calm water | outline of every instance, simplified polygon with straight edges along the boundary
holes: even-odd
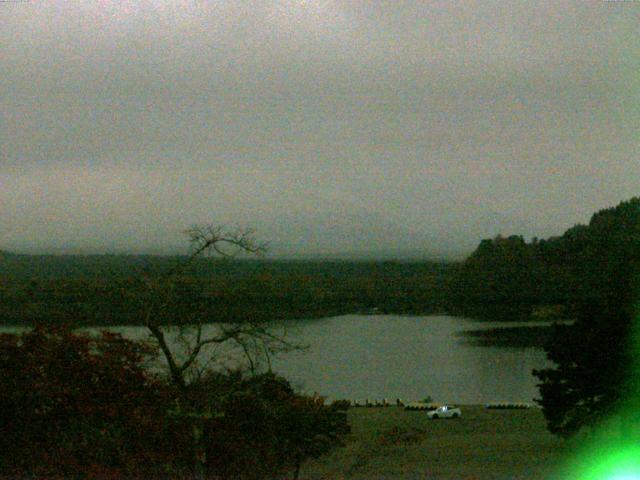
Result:
[[[306,351],[289,353],[273,360],[273,370],[285,376],[297,387],[308,393],[317,392],[332,399],[373,400],[399,397],[405,400],[418,400],[430,395],[435,401],[456,403],[529,402],[538,395],[535,378],[531,374],[531,369],[549,366],[543,351],[537,349],[476,346],[470,344],[456,334],[460,331],[520,325],[515,323],[481,322],[450,316],[425,316],[415,317],[388,315],[381,316],[349,315],[303,322],[289,322],[285,324],[290,339],[308,345]],[[136,327],[113,328],[130,338],[146,338],[146,330]],[[229,354],[218,349],[217,356]]]
[[[505,323],[483,322],[448,316],[366,316],[351,315],[292,325],[289,330],[292,336],[310,345],[308,351],[291,353],[275,362],[273,368],[309,393],[318,392],[331,398],[343,398],[361,400],[399,397],[406,400],[416,400],[431,396],[434,401],[465,403],[485,403],[497,401],[529,402],[538,395],[535,378],[531,374],[531,369],[549,366],[543,351],[530,348],[503,348],[471,345],[455,334],[464,330],[504,327]],[[519,325],[511,322],[508,326]]]

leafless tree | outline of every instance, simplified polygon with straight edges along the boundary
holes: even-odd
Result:
[[[143,322],[159,346],[167,365],[172,383],[182,392],[186,390],[188,382],[188,373],[198,366],[203,367],[210,366],[215,359],[205,358],[203,364],[201,360],[205,353],[211,353],[209,347],[232,344],[238,347],[248,361],[250,370],[255,370],[261,358],[269,362],[269,356],[275,353],[299,348],[286,340],[284,334],[274,332],[272,328],[263,322],[247,318],[229,318],[213,327],[204,328],[209,322],[203,310],[194,305],[189,311],[180,313],[181,318],[172,318],[175,314],[175,310],[171,308],[180,293],[177,287],[180,279],[199,258],[212,254],[222,258],[230,258],[242,254],[262,255],[266,252],[267,244],[257,242],[253,231],[248,229],[226,230],[221,226],[195,226],[186,231],[190,242],[190,254],[164,274],[144,278],[146,294],[143,301]],[[168,328],[177,328],[178,332],[177,336],[181,349],[178,354],[176,343],[169,342],[167,334]],[[202,372],[196,368],[196,376]]]
[[[211,254],[223,258],[230,258],[242,254],[263,255],[268,245],[256,242],[253,230],[241,229],[230,231],[218,226],[194,226],[185,232],[189,238],[191,250],[188,256],[163,274],[146,276],[143,280],[144,295],[138,297],[144,324],[158,344],[166,362],[173,385],[177,388],[176,409],[172,414],[191,422],[193,436],[195,476],[199,479],[204,478],[206,459],[206,449],[203,443],[203,424],[216,413],[204,410],[189,403],[188,388],[188,373],[194,371],[198,375],[203,371],[197,367],[206,368],[220,359],[211,357],[211,347],[233,344],[238,347],[248,361],[251,370],[255,370],[261,357],[269,361],[269,356],[274,353],[299,348],[286,340],[284,334],[276,334],[267,324],[247,318],[230,318],[212,328],[206,314],[206,310],[195,304],[184,310],[173,308],[180,295],[179,283],[194,263],[200,258]],[[177,342],[169,342],[167,334],[170,328],[178,328]],[[198,362],[205,356],[204,363]]]

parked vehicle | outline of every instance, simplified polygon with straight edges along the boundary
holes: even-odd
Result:
[[[461,415],[461,410],[459,407],[450,405],[443,405],[434,410],[428,412],[427,414],[431,419],[448,418],[459,418]]]

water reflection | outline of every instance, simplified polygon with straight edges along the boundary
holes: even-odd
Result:
[[[538,395],[536,380],[531,374],[531,369],[548,367],[544,352],[538,349],[518,347],[492,347],[475,344],[459,334],[464,331],[519,326],[524,324],[474,321],[470,319],[448,316],[426,316],[416,317],[385,315],[348,315],[317,320],[288,322],[284,324],[291,340],[308,345],[308,350],[288,353],[272,360],[273,369],[291,380],[294,385],[308,393],[317,392],[332,399],[344,398],[353,400],[378,399],[399,397],[406,400],[418,400],[430,396],[436,401],[453,403],[530,402]],[[111,329],[133,339],[144,339],[149,337],[145,328],[128,326]],[[232,352],[218,349],[215,355],[221,357],[229,356],[231,362],[235,361]],[[16,327],[0,327],[0,331],[17,331]],[[176,339],[169,334],[168,339],[175,344]]]
[[[431,396],[435,401],[467,403],[510,402],[529,402],[538,395],[535,378],[531,374],[532,369],[549,365],[543,351],[530,348],[489,347],[473,345],[456,335],[461,330],[496,328],[505,324],[490,322],[478,322],[468,319],[446,316],[413,317],[391,316],[361,316],[351,315],[291,325],[290,332],[292,337],[310,345],[309,351],[292,353],[275,361],[274,368],[310,393],[319,392],[333,398],[365,399],[400,398],[415,400]]]

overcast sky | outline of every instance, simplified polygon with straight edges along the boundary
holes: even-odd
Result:
[[[19,251],[166,252],[186,246],[181,230],[200,222],[257,228],[258,238],[271,242],[273,255],[465,255],[483,238],[511,234],[546,237],[588,220],[592,213],[640,193],[640,1],[511,2],[507,1],[241,0],[103,1],[34,0],[22,3],[0,2],[0,248]]]

